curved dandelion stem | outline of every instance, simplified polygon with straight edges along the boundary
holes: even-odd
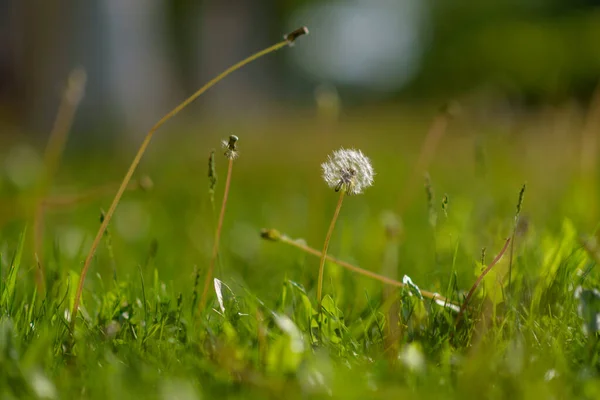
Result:
[[[200,303],[199,304],[199,311],[204,309],[207,299],[210,286],[212,279],[215,263],[218,256],[220,239],[224,217],[230,187],[233,165],[233,158],[229,158],[228,169],[225,185],[221,209],[215,233],[215,237],[213,245],[213,249],[208,270],[205,278],[204,287]]]
[[[349,263],[329,255],[325,255],[327,260],[348,270],[381,282],[388,285],[400,288],[407,287],[404,283]],[[299,241],[291,239],[286,235],[282,234],[275,237],[271,237],[267,236],[266,238],[273,241],[284,243],[314,256],[321,257],[322,253],[318,250],[307,245]],[[454,303],[451,302],[446,298],[440,294],[420,289],[420,291],[423,296],[445,305],[459,307]]]
[[[84,282],[93,257],[111,220],[118,204],[132,177],[154,134],[161,126],[191,103],[210,88],[230,74],[261,57],[270,53],[278,50],[290,44],[291,40],[286,39],[276,44],[254,54],[230,67],[214,78],[189,97],[158,121],[149,131],[143,141],[130,166],[114,198],[98,231],[82,268],[80,278],[74,300],[71,316],[71,331],[73,334]]]
[[[322,284],[324,272],[324,267],[330,240],[337,220],[339,215],[340,210],[345,196],[345,189],[341,189],[337,205],[332,219],[325,239],[323,250],[321,254],[318,279],[317,294],[317,298],[319,309],[321,308],[322,292]]]

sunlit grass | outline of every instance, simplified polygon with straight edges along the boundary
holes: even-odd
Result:
[[[33,203],[13,181],[2,181],[5,207],[0,245],[0,398],[251,398],[332,398],[498,398],[515,397],[597,398],[600,394],[598,336],[600,246],[595,239],[597,186],[582,174],[578,161],[577,128],[547,136],[520,135],[491,121],[485,125],[466,115],[452,119],[432,150],[425,137],[437,115],[424,108],[409,118],[388,110],[345,110],[324,128],[321,119],[300,115],[194,126],[187,132],[172,129],[139,167],[139,175],[152,175],[153,191],[127,191],[92,259],[76,324],[71,313],[82,263],[99,226],[100,210],[108,205],[103,195],[47,212],[43,246],[46,293],[35,290],[36,264],[27,214],[8,214],[9,205],[23,210]],[[368,154],[377,173],[375,186],[345,202],[328,245],[320,307],[317,295],[320,249],[335,209],[337,194],[321,181],[320,164],[328,154],[341,146],[359,148]],[[219,258],[205,307],[197,308],[214,249],[215,225],[207,163],[210,151],[233,132],[243,139],[220,235]],[[116,158],[105,168],[109,154],[69,154],[55,180],[73,190],[54,189],[47,198],[58,199],[119,178],[128,161]],[[228,159],[216,156],[215,204],[223,198]],[[276,244],[261,238],[262,228],[273,228],[290,236]],[[520,129],[534,131],[545,123],[541,117],[523,121]],[[527,193],[519,194],[526,181]]]

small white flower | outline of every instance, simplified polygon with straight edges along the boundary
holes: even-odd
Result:
[[[330,188],[333,188],[338,191],[343,188],[349,194],[360,194],[367,187],[372,186],[374,177],[374,171],[370,161],[360,150],[346,149],[342,148],[333,152],[328,158],[327,162],[322,164],[323,178]]]

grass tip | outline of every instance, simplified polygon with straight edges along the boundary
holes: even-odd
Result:
[[[448,218],[448,214],[449,198],[448,194],[444,194],[442,198],[441,208],[446,218]]]
[[[519,191],[519,196],[517,206],[516,215],[517,219],[521,211],[524,199],[527,183],[524,183],[521,188],[520,193]]]

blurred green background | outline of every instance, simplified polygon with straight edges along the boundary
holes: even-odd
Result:
[[[232,132],[240,137],[240,158],[236,163],[223,240],[223,266],[232,279],[254,288],[278,288],[285,275],[312,287],[317,260],[260,240],[259,229],[270,226],[319,248],[336,200],[320,178],[320,164],[332,150],[342,146],[359,148],[372,159],[377,175],[374,187],[345,204],[330,253],[379,271],[386,242],[383,218],[390,210],[403,222],[399,274],[407,273],[430,290],[444,290],[452,265],[463,265],[461,283],[465,288],[473,278],[472,260],[478,258],[483,246],[493,253],[510,232],[518,191],[528,181],[526,212],[533,232],[540,223],[546,228],[560,230],[563,215],[573,219],[580,229],[591,231],[595,223],[595,155],[598,118],[593,100],[600,69],[600,1],[430,1],[406,0],[302,1],[235,0],[198,2],[178,0],[17,2],[0,1],[0,125],[2,129],[2,218],[6,232],[17,232],[31,215],[30,201],[46,140],[70,71],[80,65],[88,75],[87,86],[52,193],[58,195],[79,193],[102,184],[117,184],[146,131],[164,114],[218,72],[242,58],[281,39],[281,35],[305,24],[312,32],[293,46],[260,60],[226,79],[170,122],[156,136],[138,171],[155,181],[152,192],[127,192],[111,227],[119,274],[127,275],[143,262],[154,238],[159,244],[157,263],[167,278],[188,284],[195,267],[204,268],[211,250],[215,217],[209,201],[206,164],[209,151]],[[99,210],[108,206],[111,193],[80,205],[55,211],[47,217],[48,240],[44,244],[50,270],[59,271],[59,260],[67,257],[76,271],[98,225]],[[416,166],[427,133],[438,117],[448,123],[430,164]],[[423,182],[425,169],[430,174],[440,226],[431,229]],[[104,248],[98,252],[100,275],[110,276],[109,252]],[[219,180],[216,199],[220,201],[226,160],[217,157]],[[442,216],[441,199],[446,193],[450,199],[448,217]]]
[[[17,298],[0,325],[0,393],[15,394],[41,382],[75,397],[98,398],[173,398],[176,391],[247,397],[254,384],[274,387],[272,394],[311,395],[313,369],[343,397],[409,395],[505,398],[527,393],[598,398],[597,340],[583,332],[579,291],[596,298],[598,245],[594,238],[598,223],[598,135],[600,131],[600,1],[596,0],[361,0],[317,1],[269,0],[156,0],[34,1],[0,0],[0,284],[19,268],[9,292]],[[382,284],[326,263],[324,290],[353,332],[340,343],[314,343],[306,311],[295,297],[305,286],[307,302],[314,300],[319,259],[291,247],[261,240],[261,228],[273,228],[320,249],[338,197],[321,179],[321,163],[339,147],[359,148],[370,158],[376,173],[374,186],[361,195],[345,198],[328,254],[395,279],[408,275],[421,289],[441,293],[457,303],[514,232],[513,288],[503,304],[509,256],[497,264],[476,293],[464,329],[454,329],[454,313],[429,302],[408,302],[409,291],[400,290],[400,305],[418,304],[423,313],[404,315]],[[156,134],[134,176],[135,182],[148,175],[153,184],[127,190],[93,259],[85,284],[74,349],[67,341],[73,289],[101,219],[146,132],[167,112],[228,66],[282,39],[283,35],[305,24],[311,34],[227,77],[162,127]],[[227,164],[219,141],[237,134],[240,157],[235,162],[215,275],[236,294],[227,301],[252,304],[238,326],[221,317],[215,299],[199,320],[196,316],[197,285],[202,286],[211,255]],[[44,154],[73,69],[82,68],[88,77],[81,103],[65,101],[75,120],[55,174],[44,175]],[[308,344],[301,359],[279,350],[290,339],[269,310],[292,317]],[[408,325],[398,340],[381,329],[389,313]],[[406,350],[425,357],[424,371],[390,368],[406,362]],[[208,156],[216,148],[217,185],[213,205],[209,191]],[[48,201],[37,249],[34,223],[41,199]],[[40,264],[45,268],[46,297],[33,287]],[[23,262],[9,264],[25,226]],[[518,225],[515,216],[520,189],[527,184]],[[487,319],[491,311],[493,330],[474,321]],[[267,346],[260,349],[263,321]],[[597,308],[587,316],[596,324]]]

